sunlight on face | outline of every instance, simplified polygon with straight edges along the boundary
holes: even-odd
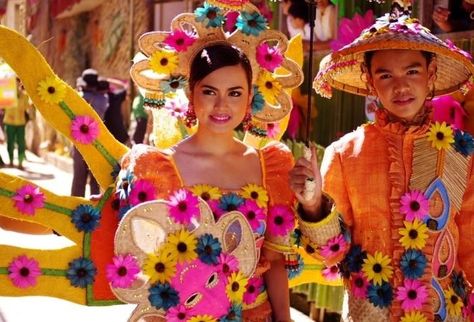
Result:
[[[420,51],[408,50],[381,50],[375,52],[371,60],[370,73],[368,77],[369,82],[373,87],[384,108],[396,116],[409,121],[413,119],[414,117],[423,106],[435,79],[436,63],[432,62],[428,65],[427,60]]]
[[[251,97],[245,71],[240,65],[234,65],[221,68],[213,72],[197,83],[192,91],[192,101],[199,124],[199,130],[208,130],[212,132],[219,133],[232,132],[242,121],[245,115],[246,111],[250,109]]]

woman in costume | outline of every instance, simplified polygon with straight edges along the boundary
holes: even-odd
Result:
[[[444,123],[433,122],[430,100],[434,95],[449,93],[466,86],[470,87],[474,70],[470,55],[434,36],[416,20],[405,15],[399,16],[386,16],[381,18],[350,44],[326,57],[313,85],[320,95],[330,96],[332,87],[363,95],[370,94],[378,98],[379,106],[374,123],[365,124],[332,144],[326,149],[320,175],[314,162],[299,160],[291,174],[291,186],[299,194],[303,191],[305,178],[312,177],[316,187],[314,197],[307,200],[298,196],[301,206],[300,227],[303,234],[302,243],[308,252],[319,258],[323,258],[328,266],[338,270],[345,281],[348,295],[348,312],[344,312],[344,319],[352,321],[473,321],[474,296],[471,292],[471,285],[474,281],[473,220],[474,211],[473,140],[471,135]]]

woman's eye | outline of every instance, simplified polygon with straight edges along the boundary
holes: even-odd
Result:
[[[229,94],[229,96],[234,97],[239,97],[243,94],[241,92],[237,91],[231,91]]]
[[[212,288],[216,286],[218,282],[218,276],[216,272],[214,272],[208,279],[206,285],[207,288]]]
[[[201,92],[205,95],[215,95],[215,92],[213,90],[207,89],[205,89]]]

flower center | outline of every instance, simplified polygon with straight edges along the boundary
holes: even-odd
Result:
[[[233,282],[231,288],[233,292],[237,292],[240,288],[240,286],[238,282]]]
[[[284,221],[282,217],[280,216],[276,216],[274,220],[274,223],[277,225],[282,225]]]
[[[118,275],[124,277],[122,276],[126,276],[127,272],[127,271],[126,267],[122,266],[117,270],[117,273]]]
[[[230,204],[227,206],[227,210],[230,211],[236,210],[237,208],[235,204]]]
[[[184,320],[186,316],[186,314],[182,312],[179,312],[177,316],[179,320]]]
[[[231,320],[235,320],[236,316],[235,312],[231,311],[233,312],[231,312],[227,315],[227,319]]]
[[[418,211],[420,209],[420,205],[418,201],[411,201],[410,205],[410,209],[413,211]]]
[[[80,268],[76,271],[76,275],[80,278],[82,278],[86,276],[87,274],[87,273],[86,269],[82,268]]]
[[[208,245],[206,246],[205,246],[204,250],[206,254],[211,255],[212,253],[212,247]]]
[[[437,132],[436,134],[436,138],[441,141],[442,140],[444,139],[444,134],[441,132]]]
[[[29,276],[30,271],[29,270],[27,267],[22,267],[19,272],[22,277],[26,277]]]
[[[256,215],[254,211],[250,211],[247,213],[247,217],[250,221],[251,220],[255,219]]]
[[[147,199],[147,193],[143,191],[142,191],[138,193],[138,199],[141,201],[146,201]]]
[[[217,16],[217,15],[216,11],[212,10],[209,10],[206,16],[207,18],[211,20],[216,18]]]
[[[376,273],[380,273],[382,271],[382,267],[380,263],[377,263],[373,265],[373,271]]]
[[[251,198],[253,199],[257,199],[259,196],[258,192],[254,191],[253,190],[250,194]]]
[[[356,287],[360,288],[363,287],[364,283],[363,279],[360,277],[358,277],[356,278],[354,283]]]
[[[163,273],[165,270],[165,265],[161,262],[157,263],[155,265],[155,271],[159,273]]]
[[[456,304],[458,301],[459,300],[457,296],[453,295],[452,295],[450,299],[450,302],[451,300],[452,304]]]
[[[118,199],[114,199],[111,204],[112,209],[116,211],[120,209],[120,200]]]
[[[412,228],[409,232],[409,237],[412,239],[416,239],[418,237],[418,233],[417,230],[413,229]]]
[[[167,58],[163,58],[160,60],[160,64],[163,66],[166,66],[168,63],[168,59]]]
[[[340,247],[340,246],[339,244],[335,244],[331,246],[330,249],[332,252],[336,252],[339,251]]]
[[[180,83],[178,82],[180,81],[171,81],[173,82],[169,82],[171,83],[169,84],[171,88],[176,89],[178,88]]]
[[[269,62],[271,62],[273,58],[273,55],[269,54],[266,54],[265,56],[265,60]]]
[[[164,291],[160,293],[160,297],[161,295],[162,299],[166,300],[170,299],[168,298],[170,297],[168,292],[166,291]]]
[[[338,271],[338,267],[336,266],[332,266],[330,270],[332,274],[333,273],[337,273]]]
[[[250,27],[255,28],[257,26],[257,22],[253,19],[249,20],[248,21],[247,23]]]
[[[407,294],[408,298],[412,300],[416,299],[417,297],[417,292],[414,290],[409,290]]]
[[[382,289],[381,288],[377,290],[377,295],[378,297],[383,298],[384,297],[384,293]]]
[[[270,81],[268,81],[265,83],[265,87],[268,89],[272,89],[273,87],[273,83]]]
[[[184,43],[184,39],[183,38],[179,38],[176,40],[176,44],[179,45],[183,45]]]
[[[187,247],[186,243],[182,242],[179,242],[177,246],[178,251],[181,253],[183,253],[187,251]]]
[[[55,92],[55,88],[53,86],[49,86],[47,89],[48,93],[50,94],[54,94]]]
[[[90,222],[92,219],[92,217],[90,213],[85,213],[81,215],[81,221],[86,224]]]
[[[89,131],[89,126],[85,124],[82,124],[80,127],[80,132],[84,134],[87,134]]]
[[[230,268],[228,264],[224,263],[222,267],[223,274],[224,273],[228,273],[230,270]]]
[[[181,212],[183,212],[187,210],[187,205],[185,201],[181,201],[180,203],[179,201],[178,208]]]
[[[33,196],[30,194],[26,194],[25,196],[24,194],[23,201],[26,203],[31,203],[33,200]]]
[[[256,292],[255,291],[255,286],[253,285],[251,285],[247,288],[247,292],[252,293]]]
[[[125,190],[127,190],[129,185],[128,181],[124,181],[122,184],[122,188]]]
[[[210,200],[210,194],[208,192],[204,192],[201,194],[201,198],[206,201]]]
[[[311,254],[315,252],[315,251],[313,247],[309,245],[306,245],[305,249],[307,253]]]
[[[415,269],[417,266],[417,261],[413,259],[409,261],[409,266],[411,269]]]

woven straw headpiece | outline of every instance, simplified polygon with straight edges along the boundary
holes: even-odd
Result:
[[[471,87],[471,78],[474,72],[470,54],[459,49],[452,42],[441,40],[420,24],[418,20],[404,15],[398,18],[391,17],[387,15],[378,19],[374,25],[364,30],[358,38],[338,51],[328,55],[321,60],[320,70],[314,81],[313,86],[317,93],[325,97],[331,97],[333,88],[364,96],[369,94],[361,67],[365,52],[382,50],[401,49],[419,50],[434,53],[437,64],[437,77],[435,83],[435,96],[453,92],[465,86]]]
[[[285,35],[280,32],[268,29],[266,20],[252,4],[243,1],[239,11],[231,11],[232,0],[226,6],[220,1],[212,1],[213,5],[206,3],[192,13],[184,13],[177,16],[172,20],[171,31],[156,31],[146,33],[139,38],[139,45],[142,55],[140,60],[135,62],[131,69],[131,75],[136,84],[145,92],[145,103],[150,107],[159,108],[163,106],[167,99],[173,99],[173,91],[187,86],[191,63],[197,53],[207,46],[221,43],[233,46],[242,51],[250,61],[253,75],[254,93],[254,101],[252,105],[252,113],[255,120],[263,122],[275,122],[284,118],[291,111],[291,99],[286,89],[291,89],[301,84],[303,76],[301,70],[297,64],[283,55],[287,51],[288,40]],[[230,17],[238,15],[236,22],[232,24]],[[277,68],[284,69],[283,73],[275,72]]]

